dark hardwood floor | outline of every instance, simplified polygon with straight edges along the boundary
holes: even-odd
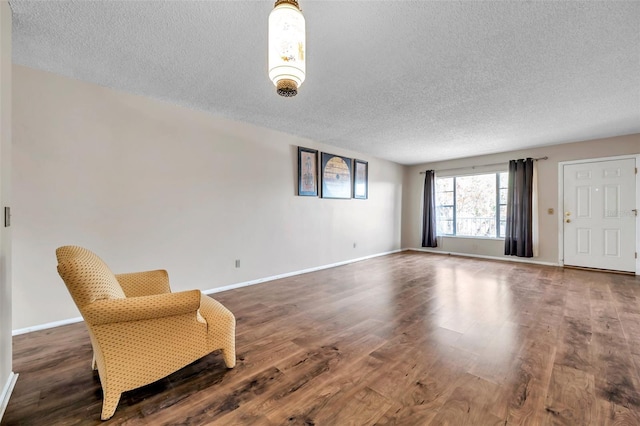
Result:
[[[219,353],[213,353],[158,382],[124,394],[113,418],[103,424],[328,425],[640,425],[640,279],[632,276],[412,252],[405,252],[213,295],[237,315],[237,368],[227,371]],[[91,348],[84,324],[76,324],[14,337],[14,370],[20,375],[1,425],[99,424],[102,394],[97,374],[91,370]]]

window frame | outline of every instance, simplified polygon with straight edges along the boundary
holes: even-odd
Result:
[[[497,239],[504,239],[505,235],[500,235],[500,225],[502,220],[500,215],[501,207],[505,205],[505,215],[504,220],[506,225],[506,222],[507,216],[506,212],[508,201],[508,193],[509,175],[508,171],[502,171],[496,173],[496,216],[497,214],[496,223],[496,227]],[[504,203],[500,203],[500,190],[505,189],[507,193],[507,196]],[[500,175],[505,172],[505,178],[506,182],[504,186],[502,186],[500,180]],[[506,226],[505,227],[505,233],[506,235]]]
[[[507,201],[501,204],[500,199],[501,189],[506,189],[508,195],[508,170],[499,170],[483,172],[458,174],[446,176],[436,176],[436,209],[443,207],[452,208],[452,234],[446,234],[440,233],[440,228],[439,224],[441,220],[439,215],[436,216],[436,220],[438,232],[437,235],[442,237],[453,238],[480,239],[504,240],[505,236],[501,232],[500,223],[506,220],[506,208],[504,218],[501,216],[501,207],[507,205]],[[491,175],[495,175],[495,236],[489,236],[458,235],[457,222],[457,178],[473,176]],[[452,179],[452,191],[439,191],[437,182],[441,179]],[[440,204],[439,201],[441,194],[452,192],[453,204]],[[505,173],[505,182],[503,187],[501,184],[500,175]]]

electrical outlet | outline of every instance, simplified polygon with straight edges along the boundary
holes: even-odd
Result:
[[[236,259],[235,262],[235,266],[236,268],[240,268],[240,259]]]

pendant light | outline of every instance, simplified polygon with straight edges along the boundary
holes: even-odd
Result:
[[[268,55],[269,77],[276,87],[278,94],[285,97],[291,97],[296,95],[299,88],[305,78],[305,50],[306,46],[305,31],[305,20],[299,7],[297,0],[277,0],[274,7],[269,16],[269,51]]]

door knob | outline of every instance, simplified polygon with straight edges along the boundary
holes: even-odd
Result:
[[[570,223],[571,221],[571,219],[566,219],[566,223]]]
[[[567,217],[571,215],[571,212],[566,212],[565,214]]]

